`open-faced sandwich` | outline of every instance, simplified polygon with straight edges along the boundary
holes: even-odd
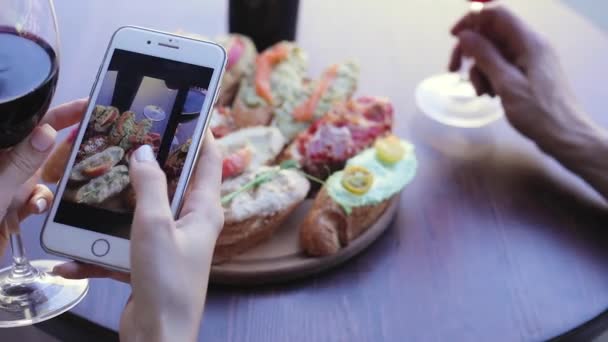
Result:
[[[365,150],[348,161],[345,169],[334,173],[328,179],[315,199],[311,210],[300,227],[300,240],[303,251],[312,256],[324,256],[334,254],[347,245],[364,232],[384,213],[391,201],[415,176],[417,165],[413,145],[392,135],[377,140],[374,146]]]
[[[362,97],[344,102],[335,104],[326,115],[314,123],[305,131],[300,133],[286,149],[280,159],[285,160],[294,160],[298,162],[306,173],[321,179],[325,179],[333,172],[343,168],[347,160],[362,150],[372,145],[377,138],[389,134],[392,129],[394,115],[392,106],[388,99],[376,97]]]
[[[92,134],[107,134],[110,129],[117,119],[119,118],[120,114],[119,110],[116,107],[96,105],[91,116],[89,123],[89,127],[88,131]]]
[[[286,144],[286,140],[277,128],[266,126],[257,126],[239,130],[217,140],[218,147],[219,147],[223,157],[223,179],[233,178],[243,173],[247,170],[255,170],[261,166],[269,164],[275,160]]]
[[[293,101],[284,101],[281,106],[276,109],[272,124],[279,128],[286,137],[291,140],[300,132],[309,127],[312,122],[319,119],[330,110],[333,105],[348,100],[356,90],[359,74],[359,69],[358,65],[352,62],[346,62],[344,63],[334,64],[324,71],[320,79],[316,81],[306,82],[301,92],[296,93]]]
[[[69,180],[78,182],[85,181],[102,175],[106,173],[120,162],[124,156],[124,150],[120,147],[116,146],[112,146],[83,160],[76,164],[73,168]]]
[[[231,113],[231,107],[217,106],[212,110],[209,124],[209,128],[213,134],[216,139],[218,139],[237,130],[238,128],[235,123]]]
[[[301,92],[304,86],[303,81],[307,63],[307,59],[303,51],[294,44],[287,42],[280,42],[264,51],[256,59],[255,71],[242,82],[233,105],[232,114],[237,127],[245,127],[263,125],[267,125],[271,122],[275,109],[281,106],[286,102],[294,101],[297,94]]]
[[[162,168],[166,175],[167,176],[168,190],[169,197],[172,198],[176,190],[177,184],[178,183],[181,171],[185,163],[192,140],[189,139],[181,145],[174,149],[169,155]],[[127,200],[130,204],[134,206],[135,204],[133,195],[129,193]]]
[[[218,239],[215,250],[213,262],[217,264],[225,261],[269,239],[291,213],[305,198],[309,190],[309,181],[298,171],[277,166],[271,167],[263,166],[254,171],[249,171],[238,177],[224,181],[221,188],[225,220],[224,227]]]
[[[77,203],[96,204],[100,204],[110,198],[121,193],[130,183],[129,172],[127,166],[123,165],[119,165],[111,168],[106,172],[95,178],[85,185],[78,189],[74,198]]]
[[[256,47],[250,38],[239,34],[231,34],[226,36],[218,37],[215,41],[224,47],[228,53],[226,68],[222,81],[221,90],[217,102],[217,106],[229,106],[231,105],[238,90],[241,80],[249,75],[253,72],[257,53]]]

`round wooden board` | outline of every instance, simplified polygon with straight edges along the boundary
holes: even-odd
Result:
[[[238,285],[256,285],[278,283],[309,276],[319,273],[344,263],[361,252],[379,237],[389,226],[398,209],[400,196],[396,196],[381,217],[377,220],[375,224],[354,241],[334,255],[320,258],[309,257],[304,254],[299,245],[299,236],[298,232],[299,224],[308,212],[313,200],[308,200],[300,205],[270,240],[252,249],[230,261],[222,264],[213,266],[211,270],[211,282],[215,284]]]

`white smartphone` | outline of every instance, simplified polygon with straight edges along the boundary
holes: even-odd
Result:
[[[174,215],[178,215],[186,188],[210,117],[210,112],[219,92],[219,87],[226,61],[226,51],[217,44],[135,27],[127,27],[117,30],[111,41],[90,96],[90,103],[75,140],[65,172],[58,186],[55,198],[41,235],[41,244],[46,252],[123,271],[130,271],[129,250],[130,231],[135,201],[134,193],[129,184],[128,169],[129,155],[142,144],[151,145],[161,166],[167,175],[171,208]]]

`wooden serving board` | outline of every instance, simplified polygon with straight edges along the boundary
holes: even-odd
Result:
[[[309,211],[313,201],[308,199],[300,205],[270,240],[225,263],[213,266],[211,270],[210,281],[215,284],[236,285],[257,285],[278,283],[314,275],[340,265],[361,252],[379,237],[389,226],[397,212],[400,196],[396,196],[384,213],[375,224],[354,241],[334,255],[320,258],[309,257],[304,254],[299,245],[299,224]]]

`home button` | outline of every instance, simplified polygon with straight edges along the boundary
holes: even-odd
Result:
[[[110,245],[108,241],[104,239],[97,239],[92,245],[91,250],[94,255],[98,257],[102,257],[109,253]]]

